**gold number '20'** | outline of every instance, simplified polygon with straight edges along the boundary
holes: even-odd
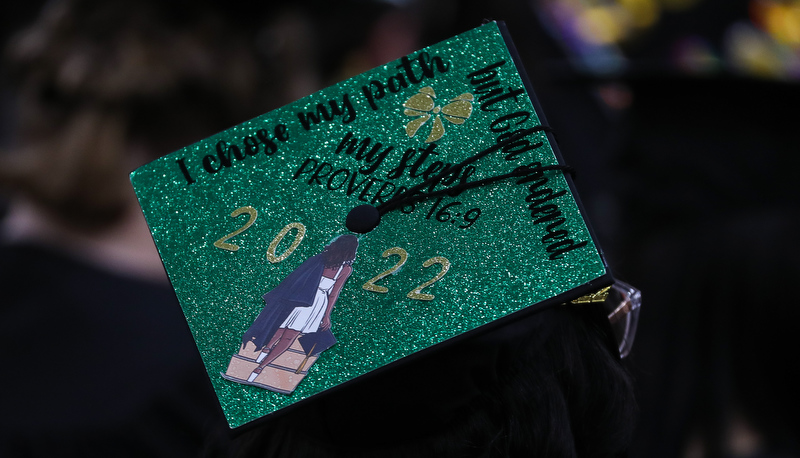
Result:
[[[299,245],[305,236],[306,228],[302,223],[294,222],[285,226],[272,241],[268,247],[266,255],[267,259],[272,263],[280,262],[288,258]],[[243,226],[219,239],[213,243],[214,247],[230,251],[235,251],[239,250],[240,246],[236,244],[226,242],[230,239],[240,234],[249,228],[256,221],[258,213],[256,209],[251,206],[243,206],[233,211],[230,216],[235,218],[246,213],[249,217]],[[294,239],[289,247],[280,255],[276,254],[277,247],[283,239],[292,229],[298,229]]]

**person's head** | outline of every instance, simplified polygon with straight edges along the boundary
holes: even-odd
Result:
[[[358,246],[358,241],[357,237],[351,234],[345,234],[339,236],[335,239],[330,244],[326,245],[323,251],[323,258],[326,267],[337,267],[343,264],[351,264],[355,259]]]
[[[486,457],[530,456],[541,457],[622,457],[631,438],[636,412],[631,378],[621,364],[605,311],[600,304],[554,306],[516,319],[498,327],[434,348],[346,385],[317,396],[250,429],[237,438],[225,456],[248,457],[302,456],[307,457],[437,457],[441,456]]]
[[[25,196],[47,212],[72,225],[98,227],[115,220],[131,191],[126,175],[137,166],[265,111],[261,89],[265,81],[258,57],[244,27],[225,16],[208,1],[104,0],[55,0],[47,3],[38,20],[11,40],[6,50],[7,70],[17,86],[18,126],[15,150],[0,156],[0,190]]]

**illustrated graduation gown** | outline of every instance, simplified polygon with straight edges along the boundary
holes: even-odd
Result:
[[[318,254],[309,258],[293,271],[279,284],[263,296],[266,305],[253,323],[244,334],[242,338],[242,347],[251,340],[259,350],[267,344],[283,322],[296,307],[309,307],[313,304],[320,282],[324,268],[323,254]],[[305,348],[310,340],[324,342],[324,345],[318,345],[314,350],[315,355],[334,344],[335,340],[330,330],[307,334],[308,339],[301,339],[301,345]]]

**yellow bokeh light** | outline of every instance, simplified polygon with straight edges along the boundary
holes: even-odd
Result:
[[[767,36],[748,25],[741,25],[732,27],[726,44],[727,52],[727,57],[733,66],[743,72],[756,76],[767,78],[783,77],[784,73],[783,63],[780,54],[775,50],[776,45]]]
[[[579,23],[579,28],[578,32],[585,41],[596,44],[611,44],[619,41],[626,35],[630,18],[623,8],[618,7],[600,6],[594,6],[586,9],[582,11],[578,19]]]
[[[660,0],[661,5],[665,10],[674,11],[683,11],[693,7],[700,1],[698,0]]]
[[[792,46],[800,46],[800,4],[794,2],[791,4],[778,4],[774,3],[765,8],[764,15],[764,26],[767,32],[772,38],[781,43]]]
[[[618,0],[618,4],[622,7],[629,13],[631,20],[633,26],[641,29],[650,27],[657,21],[660,15],[660,5],[654,0]]]

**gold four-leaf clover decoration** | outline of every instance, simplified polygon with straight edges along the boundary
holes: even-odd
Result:
[[[417,117],[406,125],[406,131],[409,137],[413,137],[426,122],[433,118],[433,123],[431,131],[425,142],[430,143],[438,140],[444,135],[445,131],[441,117],[454,124],[462,124],[471,116],[473,95],[469,93],[465,93],[451,100],[442,107],[435,103],[436,94],[432,87],[424,87],[406,101],[403,106],[405,115]]]

